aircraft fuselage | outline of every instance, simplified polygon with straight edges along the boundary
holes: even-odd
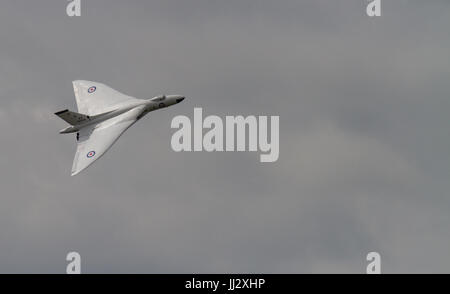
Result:
[[[176,104],[184,100],[184,96],[174,95],[169,95],[167,96],[156,97],[149,100],[142,100],[142,102],[128,103],[124,106],[120,106],[113,110],[100,114],[93,116],[87,116],[88,120],[78,125],[68,127],[60,131],[61,134],[65,134],[78,132],[80,129],[109,120],[110,119],[118,116],[134,109],[139,109],[140,112],[137,117],[139,119],[146,115],[148,113],[155,110],[167,107],[171,105]]]

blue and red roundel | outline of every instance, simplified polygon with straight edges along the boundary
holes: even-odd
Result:
[[[91,158],[95,156],[96,152],[95,151],[91,151],[87,153],[87,158]]]
[[[88,89],[88,93],[92,93],[96,91],[96,86],[93,86]]]

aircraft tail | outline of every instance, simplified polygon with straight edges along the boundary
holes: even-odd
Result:
[[[56,115],[68,123],[73,126],[79,125],[91,119],[90,116],[70,111],[68,109],[54,113]]]

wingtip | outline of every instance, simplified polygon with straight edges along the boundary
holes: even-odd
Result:
[[[76,176],[85,170],[89,167],[89,166],[90,165],[86,166],[85,167],[80,169],[76,168],[75,170],[72,170],[71,174],[72,178],[74,176]]]
[[[71,177],[73,177],[79,174],[81,171],[72,171],[71,173]]]

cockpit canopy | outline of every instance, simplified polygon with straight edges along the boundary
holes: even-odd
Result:
[[[166,96],[164,95],[159,95],[161,96],[157,96],[149,100],[157,102],[162,101],[166,99]]]

